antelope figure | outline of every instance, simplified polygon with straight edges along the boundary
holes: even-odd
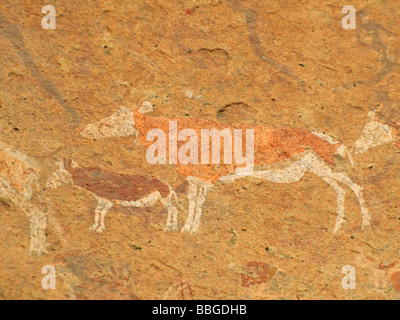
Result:
[[[179,132],[186,132],[183,137],[179,136],[178,147],[186,142],[185,138],[197,135],[203,129],[219,130],[220,136],[224,136],[224,145],[228,139],[223,134],[223,130],[227,129],[254,130],[254,165],[262,168],[257,171],[243,171],[239,173],[237,169],[243,169],[241,165],[227,164],[219,164],[175,163],[178,172],[189,182],[189,191],[188,196],[189,204],[188,217],[182,230],[193,233],[198,230],[204,202],[209,191],[217,181],[228,182],[241,178],[250,176],[278,183],[291,183],[299,181],[306,172],[314,173],[329,184],[334,190],[337,196],[337,217],[334,232],[338,230],[345,220],[344,211],[345,189],[342,188],[341,184],[350,188],[356,196],[362,213],[362,229],[370,225],[370,215],[363,197],[362,188],[351,180],[345,172],[337,172],[333,170],[335,153],[347,158],[352,162],[350,154],[344,145],[327,135],[311,132],[305,129],[285,128],[271,129],[259,126],[253,128],[239,124],[229,125],[203,119],[171,119],[149,115],[154,109],[150,102],[146,101],[133,111],[126,108],[122,108],[111,116],[107,118],[86,126],[82,133],[82,137],[99,139],[110,137],[134,135],[138,144],[148,149],[154,141],[146,135],[151,129],[158,128],[167,133],[171,121],[175,122]],[[264,169],[278,164],[278,168]],[[170,141],[170,137],[165,140]]]
[[[21,153],[1,143],[0,144],[0,197],[8,199],[18,206],[28,217],[30,226],[30,235],[31,239],[30,243],[29,254],[41,255],[47,253],[46,246],[46,228],[47,218],[45,212],[40,208],[33,204],[33,196],[35,195],[41,204],[43,203],[39,182],[39,170],[34,161]]]
[[[50,177],[47,181],[46,186],[50,188],[56,188],[63,184],[72,184],[92,193],[98,202],[95,212],[95,219],[94,224],[88,229],[102,232],[105,228],[104,220],[107,212],[114,204],[119,204],[126,207],[147,207],[152,206],[159,201],[164,205],[168,213],[167,222],[165,230],[170,231],[177,229],[177,210],[172,203],[172,197],[176,198],[176,194],[169,185],[156,178],[151,178],[141,175],[131,175],[119,174],[92,167],[85,167],[81,168],[72,160],[59,159],[57,163],[58,169]]]

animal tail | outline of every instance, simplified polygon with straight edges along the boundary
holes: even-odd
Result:
[[[340,145],[337,149],[338,154],[344,158],[348,158],[352,166],[354,167],[354,163],[351,154],[345,146],[339,141],[328,135],[323,133],[313,132],[313,134],[323,139],[332,145]]]

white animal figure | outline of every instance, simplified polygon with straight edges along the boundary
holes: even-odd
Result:
[[[107,212],[114,204],[119,204],[126,207],[146,207],[153,206],[158,200],[164,205],[168,212],[167,223],[165,229],[167,231],[177,230],[177,210],[172,203],[172,198],[176,198],[176,194],[169,185],[156,178],[151,178],[141,175],[127,175],[110,172],[94,167],[87,167],[81,168],[72,160],[59,159],[57,163],[58,169],[51,175],[46,184],[48,188],[56,188],[63,184],[73,184],[92,193],[97,200],[98,204],[95,210],[95,221],[90,229],[101,233],[105,228],[104,220]]]

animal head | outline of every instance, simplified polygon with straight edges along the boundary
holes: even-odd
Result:
[[[117,111],[111,116],[101,120],[92,124],[87,125],[81,133],[82,136],[86,138],[92,138],[94,139],[110,137],[122,137],[127,136],[134,135],[136,131],[135,128],[134,116],[132,111],[128,109],[123,107]]]
[[[388,122],[386,121],[379,110],[369,111],[368,116],[370,120],[365,126],[360,137],[353,145],[351,149],[353,153],[357,154],[361,154],[366,152],[371,148],[383,145],[394,141],[400,138],[399,133],[400,131],[396,130],[396,127],[400,125],[400,123]]]
[[[57,169],[48,179],[46,183],[46,187],[49,188],[53,189],[58,187],[64,184],[71,184],[73,183],[71,173],[67,170],[70,170],[78,166],[74,160],[59,159],[56,163]]]
[[[106,118],[92,124],[87,125],[81,133],[82,136],[86,138],[91,138],[95,139],[112,137],[116,137],[137,136],[137,131],[135,128],[134,112],[124,107],[123,107],[117,111],[109,117]],[[144,101],[140,106],[138,111],[141,113],[148,113],[154,111],[152,104],[148,101]]]

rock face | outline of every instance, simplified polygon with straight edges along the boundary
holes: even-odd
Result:
[[[351,3],[357,11],[356,29],[342,29],[342,3],[323,1],[221,1],[215,0],[181,2],[161,0],[118,2],[70,1],[53,3],[56,13],[56,29],[42,29],[42,8],[36,1],[18,0],[0,4],[0,44],[1,50],[0,88],[0,299],[398,299],[400,295],[399,128],[400,122],[399,39],[400,29],[396,13],[400,8],[396,1],[369,3],[357,0]],[[147,157],[149,143],[145,135],[152,129],[168,130],[164,121],[177,120],[195,132],[212,124],[216,128],[255,128],[255,142],[256,174],[217,180],[222,174],[234,173],[221,165],[150,164]],[[42,289],[42,268],[49,265],[55,269],[56,289]],[[89,230],[95,216],[109,210],[110,216],[102,233]],[[178,208],[178,230],[164,231],[171,208]],[[168,202],[136,202],[157,189]],[[68,172],[72,180],[55,188],[47,187],[56,171],[60,180]],[[355,270],[355,289],[345,289],[348,280],[354,275],[342,270]],[[93,197],[96,192],[101,199],[122,200],[111,207]],[[63,173],[58,169],[59,159],[72,159]],[[169,197],[169,184],[176,193],[176,197]],[[125,206],[130,200],[140,205]]]

